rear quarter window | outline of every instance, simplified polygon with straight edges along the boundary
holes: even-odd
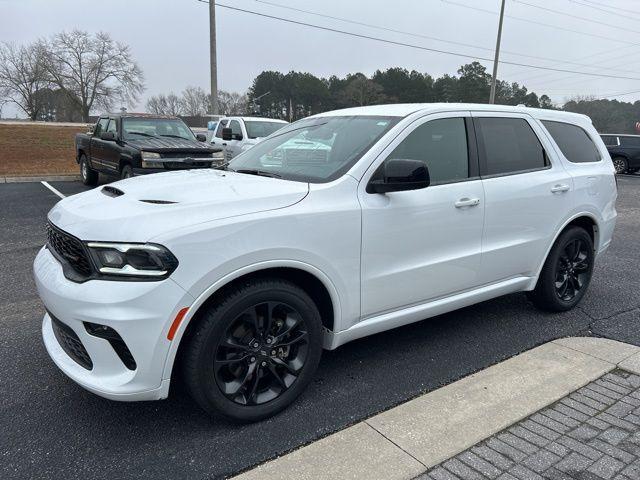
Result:
[[[584,129],[575,125],[561,122],[551,121],[542,121],[542,122],[566,158],[573,163],[584,163],[597,162],[601,160],[601,156],[594,142]]]

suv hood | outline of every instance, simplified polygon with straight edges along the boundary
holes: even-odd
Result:
[[[48,218],[55,225],[82,240],[136,242],[144,242],[166,232],[214,220],[288,207],[300,201],[308,194],[310,186],[306,183],[210,169],[168,172],[132,178],[96,188],[92,190],[63,199],[49,212]]]
[[[141,150],[157,152],[172,151],[199,152],[213,152],[219,149],[209,143],[181,138],[167,137],[144,137],[126,140],[127,144],[137,149]]]

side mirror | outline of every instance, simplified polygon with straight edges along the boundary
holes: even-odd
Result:
[[[206,142],[206,135],[201,133],[197,133],[199,134],[196,134],[196,139],[201,142]]]
[[[101,139],[107,141],[115,141],[116,139],[116,134],[113,132],[103,132],[100,136]]]
[[[390,159],[385,161],[374,177],[368,184],[366,189],[367,193],[378,193],[382,194],[391,192],[415,190],[422,189],[428,187],[430,183],[430,178],[428,170],[424,162],[418,160],[402,159]]]
[[[226,127],[222,129],[222,139],[225,141],[229,141],[233,139],[233,135],[232,130],[231,128]]]

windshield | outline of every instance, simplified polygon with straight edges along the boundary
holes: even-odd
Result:
[[[125,140],[146,137],[175,137],[190,140],[195,140],[195,136],[189,127],[181,119],[159,118],[139,118],[132,117],[123,119],[123,131]]]
[[[255,120],[246,120],[245,125],[247,132],[248,137],[252,139],[266,137],[287,125],[286,123],[265,121]]]
[[[286,126],[271,137],[263,141],[236,157],[228,166],[229,170],[252,171],[285,179],[317,183],[332,181],[342,175],[351,168],[362,155],[393,126],[399,121],[400,117],[360,116],[339,116],[304,119]]]

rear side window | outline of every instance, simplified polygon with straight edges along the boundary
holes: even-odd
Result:
[[[418,160],[425,163],[429,171],[432,185],[447,183],[463,180],[469,178],[469,164],[466,125],[464,118],[449,118],[429,121],[419,126],[404,139],[394,150],[387,159],[405,159]]]
[[[483,117],[474,120],[478,133],[479,144],[484,147],[484,156],[482,168],[482,174],[486,176],[509,174],[545,168],[549,165],[545,152],[538,138],[529,124],[525,119],[517,118]]]
[[[618,144],[618,140],[616,136],[604,135],[601,136],[601,137],[603,141],[606,146],[617,146]]]
[[[620,140],[621,146],[628,147],[640,147],[640,137],[620,137]]]
[[[597,162],[601,160],[601,156],[594,143],[585,130],[580,127],[567,123],[551,121],[541,121],[549,132],[564,155],[571,163],[580,163]]]

